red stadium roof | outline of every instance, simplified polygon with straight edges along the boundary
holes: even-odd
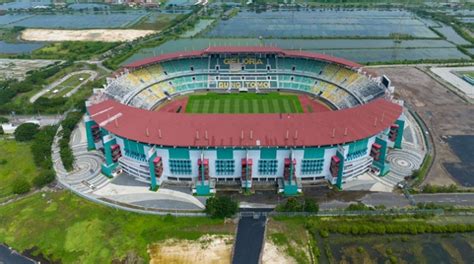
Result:
[[[319,146],[341,144],[366,138],[377,134],[391,125],[399,118],[402,112],[402,107],[384,99],[378,99],[369,103],[352,108],[329,112],[297,114],[194,114],[159,112],[144,110],[125,105],[113,100],[107,100],[89,107],[88,111],[93,120],[113,134],[140,142],[165,146],[194,147],[216,147],[220,146],[237,147],[306,146]]]
[[[351,68],[359,68],[361,65],[351,61],[322,54],[310,52],[298,51],[284,50],[276,47],[264,46],[217,46],[213,47],[210,47],[203,50],[191,51],[182,51],[173,53],[169,53],[158,56],[136,61],[125,66],[127,68],[135,68],[163,61],[175,59],[197,57],[211,54],[226,53],[264,53],[277,54],[283,56],[298,57],[317,60],[321,60],[344,65]]]

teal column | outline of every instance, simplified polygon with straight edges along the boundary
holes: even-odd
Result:
[[[380,157],[378,161],[373,160],[373,166],[377,167],[380,171],[380,176],[383,176],[387,174],[390,170],[390,168],[389,164],[385,161],[386,159],[388,147],[387,141],[377,137],[375,141],[375,143],[380,145],[381,146],[380,153]]]
[[[336,185],[338,188],[338,189],[342,190],[342,179],[344,167],[344,155],[338,151],[337,150],[336,156],[340,159],[339,168],[338,172]]]
[[[397,120],[396,123],[399,127],[396,140],[395,139],[394,146],[396,148],[401,149],[402,145],[402,142],[404,130],[405,121],[403,120]]]
[[[105,164],[102,164],[101,168],[101,172],[105,175],[109,177],[113,176],[112,175],[113,170],[117,167],[117,163],[114,163],[112,158],[112,154],[111,147],[112,145],[116,144],[116,139],[109,135],[103,138],[104,144],[103,142],[104,148]]]
[[[384,140],[377,137],[375,141],[377,144],[381,145],[380,159],[378,160],[382,161],[385,161],[387,152],[387,142]]]
[[[293,184],[292,183],[293,171],[293,162],[291,154],[290,157],[290,172],[289,181],[289,185]]]
[[[107,130],[101,127],[100,129],[101,131],[101,135],[104,136],[108,135],[109,133]]]
[[[204,185],[205,183],[205,175],[204,177],[205,173],[204,160],[204,158],[201,158],[201,173],[200,171],[201,177],[201,184]]]
[[[154,191],[155,190],[157,189],[157,184],[155,170],[155,165],[153,161],[157,157],[156,152],[153,152],[148,159],[149,169],[151,180],[150,185],[150,189]]]
[[[246,160],[245,175],[245,189],[248,190],[249,188],[249,166],[247,157],[246,156]]]
[[[94,138],[92,132],[92,126],[96,125],[96,123],[88,117],[86,116],[85,120],[85,124],[87,140],[88,150],[96,150]]]
[[[294,171],[294,166],[292,156],[291,154],[290,159],[290,171],[289,169],[290,175],[288,183],[284,185],[284,195],[287,196],[293,196],[298,194],[298,189],[297,184],[296,182],[292,182],[292,179]]]
[[[204,175],[205,175],[205,170],[204,163],[205,159],[204,155],[201,154],[201,156],[199,160],[201,161],[201,167],[198,172],[198,174],[201,178],[201,180],[196,182],[195,188],[197,196],[206,196],[211,194],[211,188],[210,183],[211,183],[210,179],[206,182]]]
[[[105,159],[106,165],[110,165],[113,164],[112,154],[111,147],[113,145],[117,142],[116,141],[115,139],[111,139],[109,140],[104,142],[104,147]]]

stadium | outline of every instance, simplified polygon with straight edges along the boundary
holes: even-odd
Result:
[[[402,103],[392,99],[393,89],[387,76],[378,76],[365,72],[361,65],[347,60],[310,52],[284,50],[274,47],[212,47],[202,50],[177,52],[140,60],[125,66],[108,79],[104,89],[99,89],[86,105],[85,125],[89,150],[102,150],[104,157],[101,172],[110,178],[120,173],[126,173],[137,180],[149,184],[152,191],[165,183],[190,185],[196,195],[208,195],[218,190],[220,185],[235,185],[247,191],[257,184],[276,184],[279,192],[289,195],[299,194],[304,184],[327,182],[342,190],[344,184],[369,171],[382,177],[391,169],[385,158],[391,148],[401,148],[405,118]]]

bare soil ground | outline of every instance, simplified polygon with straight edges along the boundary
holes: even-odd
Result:
[[[219,196],[228,196],[236,200],[243,202],[272,205],[276,205],[280,203],[285,203],[288,198],[281,195],[277,194],[276,186],[270,186],[266,189],[260,186],[254,184],[252,191],[252,195],[247,195],[242,193],[237,190],[237,186],[216,186],[220,191],[216,194]],[[331,201],[337,201],[348,202],[361,199],[370,192],[366,191],[344,191],[342,192],[329,189],[327,185],[323,184],[324,185],[306,186],[303,187],[303,191],[304,197],[310,197],[315,199],[319,203],[323,203]]]
[[[63,41],[91,41],[114,42],[119,42],[130,41],[156,32],[152,30],[117,29],[102,29],[80,30],[68,30],[46,29],[27,29],[21,32],[21,39],[29,41],[50,41],[54,42]]]
[[[283,263],[287,264],[298,263],[311,263],[311,258],[308,245],[310,237],[311,236],[301,221],[294,219],[288,219],[288,221],[280,221],[270,218],[267,223],[266,239],[263,250],[262,259],[262,263]]]
[[[155,244],[149,246],[148,250],[150,257],[150,264],[194,264],[198,263],[215,264],[231,263],[231,254],[233,243],[233,236],[202,236],[198,241],[182,240],[168,240]]]
[[[454,135],[470,135],[474,134],[474,106],[466,102],[424,72],[429,70],[423,68],[419,69],[414,67],[406,67],[380,68],[372,68],[371,70],[379,74],[386,74],[391,79],[395,89],[395,97],[405,100],[407,106],[416,111],[428,126],[433,137],[436,150],[436,155],[433,166],[424,183],[439,185],[448,185],[456,182],[442,164],[452,162],[461,162],[443,138],[443,136]]]
[[[54,63],[54,60],[34,60],[12,59],[0,59],[0,80],[7,79],[17,79],[22,80],[26,77],[26,72],[38,69]]]
[[[297,262],[291,257],[284,253],[284,249],[275,245],[273,242],[266,240],[268,241],[265,241],[263,253],[262,258],[262,264],[272,264],[276,263],[285,264],[296,264]]]

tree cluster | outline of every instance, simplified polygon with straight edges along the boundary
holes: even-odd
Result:
[[[70,112],[66,117],[61,123],[62,129],[61,134],[62,132],[61,138],[59,142],[60,150],[60,156],[64,167],[67,171],[71,171],[73,168],[74,160],[74,156],[72,150],[69,145],[70,139],[73,131],[77,123],[81,120],[83,113],[81,112]]]
[[[312,198],[298,199],[294,197],[289,197],[286,202],[277,206],[276,211],[283,212],[304,212],[317,213],[319,210],[319,206],[317,202]]]
[[[57,126],[45,126],[36,134],[31,146],[31,150],[33,158],[35,164],[39,170],[39,174],[33,180],[34,186],[39,188],[50,183],[54,181],[55,177],[55,173],[53,169],[52,154],[52,145],[57,128]]]
[[[221,197],[211,197],[207,199],[206,204],[206,208],[205,210],[207,214],[214,218],[222,218],[231,217],[237,213],[238,207],[238,203],[230,198],[231,197],[223,196]]]
[[[11,80],[7,80],[0,83],[0,112],[8,114],[12,111],[11,106],[11,102],[13,98],[19,94],[41,89],[46,83],[47,78],[51,77],[60,71],[64,67],[70,66],[73,63],[67,62],[59,66],[56,64],[39,70],[29,71],[27,77],[23,81]]]
[[[31,141],[39,131],[39,125],[32,123],[23,123],[16,128],[14,132],[14,136],[16,141],[22,142],[27,141]]]

